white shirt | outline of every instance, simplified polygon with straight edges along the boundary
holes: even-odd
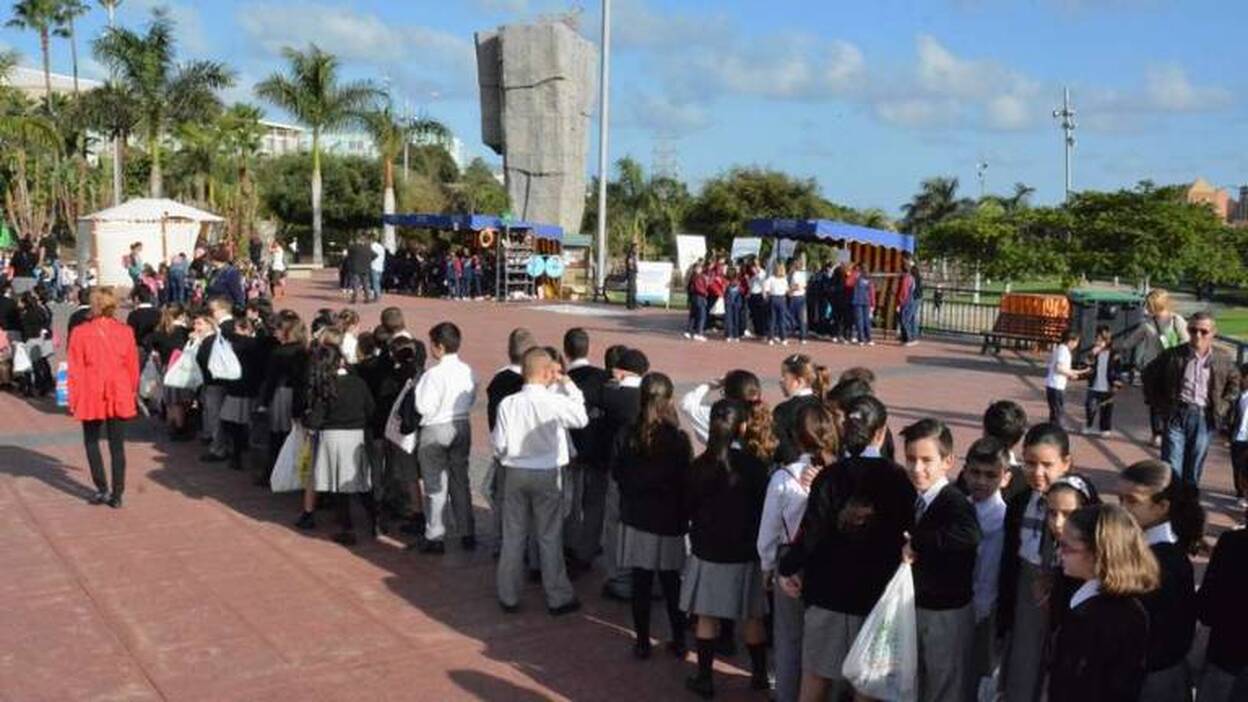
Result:
[[[1110,351],[1106,349],[1094,357],[1094,369],[1095,367],[1094,379],[1090,389],[1097,392],[1109,392],[1109,388],[1108,372],[1110,357]]]
[[[642,380],[642,376],[634,375],[628,375],[619,380],[618,386],[622,388],[640,388]]]
[[[767,295],[784,297],[788,291],[788,283],[783,277],[771,276],[766,281],[764,285],[764,291]]]
[[[1042,493],[1034,491],[1024,511],[1022,528],[1020,530],[1020,543],[1018,556],[1038,567],[1042,563],[1041,546],[1045,525],[1047,506]]]
[[[499,406],[492,441],[495,455],[501,464],[509,468],[540,470],[556,469],[569,463],[571,455],[568,430],[584,428],[589,423],[583,395],[572,381],[560,383],[554,390],[541,385],[527,383],[520,392],[503,399]]]
[[[973,604],[977,621],[982,621],[992,614],[996,604],[998,593],[998,576],[1004,540],[1004,520],[1007,507],[999,489],[990,497],[980,502],[974,503],[977,519],[981,532],[981,539],[978,545],[973,584]]]
[[[358,342],[358,338],[356,334],[352,332],[347,332],[343,334],[340,349],[345,360],[349,364],[357,364]]]
[[[1064,344],[1056,344],[1051,353],[1047,368],[1046,387],[1061,391],[1065,391],[1069,377],[1057,371],[1069,371],[1072,363],[1071,350]]]
[[[431,426],[459,420],[466,420],[474,403],[476,387],[472,369],[460,360],[457,354],[446,354],[422,375],[415,389],[416,411],[421,414],[421,426]]]
[[[1177,543],[1177,538],[1170,522],[1166,521],[1148,528],[1144,532],[1144,537],[1148,545],[1151,546],[1162,543]]]
[[[773,571],[776,567],[777,548],[781,545],[792,541],[800,527],[809,495],[808,490],[801,485],[800,475],[812,463],[809,455],[803,455],[794,463],[781,467],[774,472],[768,484],[756,544],[762,571]]]
[[[384,272],[384,268],[386,255],[386,248],[379,242],[375,241],[370,244],[370,249],[376,254],[370,263],[371,271],[378,273]]]
[[[1070,609],[1074,609],[1084,602],[1100,594],[1101,584],[1098,579],[1093,579],[1084,582],[1075,592],[1070,601]]]
[[[1235,432],[1233,440],[1239,442],[1243,442],[1248,441],[1248,390],[1241,393],[1238,402],[1238,408],[1240,416],[1240,420]]]
[[[275,271],[281,272],[286,270],[286,266],[284,260],[284,250],[278,246],[270,251],[271,258],[270,267]]]
[[[703,383],[684,395],[680,402],[679,408],[687,420],[694,436],[700,443],[705,444],[709,435],[709,426],[711,406],[704,403],[704,399],[710,391],[710,384]]]
[[[759,295],[763,293],[766,277],[759,271],[749,278],[749,292],[753,295]]]
[[[883,457],[879,446],[869,445],[864,449],[860,455],[863,458],[881,458]]]
[[[575,369],[591,365],[590,359],[585,358],[580,358],[572,361],[567,364],[567,368],[569,371]]]
[[[944,487],[948,485],[948,481],[946,477],[942,477],[920,495],[923,501],[923,509],[924,513]]]
[[[793,289],[790,294],[794,296],[805,296],[808,280],[808,275],[806,271],[802,270],[796,270],[791,272],[789,281],[790,285]]]

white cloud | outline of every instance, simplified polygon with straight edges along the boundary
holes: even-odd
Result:
[[[484,11],[500,13],[518,13],[527,11],[530,5],[529,0],[474,0],[473,4]]]
[[[866,67],[863,53],[850,42],[834,40],[822,44],[798,38],[786,43],[783,47],[765,46],[705,48],[672,63],[668,69],[678,74],[678,80],[693,90],[786,99],[818,99],[843,95],[852,89],[864,76]]]
[[[1145,78],[1145,94],[1150,104],[1158,110],[1173,112],[1193,112],[1219,109],[1228,105],[1232,98],[1231,93],[1224,88],[1217,86],[1196,86],[1191,83],[1182,67],[1173,64],[1151,67],[1147,70]]]
[[[628,117],[631,122],[654,133],[678,136],[701,130],[711,125],[712,121],[709,110],[704,106],[695,102],[681,101],[668,95],[647,93],[633,96],[630,100],[631,112]]]
[[[118,5],[118,11],[127,13],[132,20],[138,20],[140,24],[145,23],[150,17],[153,10],[161,8],[165,9],[176,27],[176,40],[183,49],[190,54],[199,55],[210,53],[212,47],[207,35],[198,9],[189,3],[166,0],[131,0]]]
[[[942,126],[951,126],[957,120],[960,110],[958,103],[955,99],[932,97],[911,97],[909,98],[885,99],[877,101],[873,106],[876,115],[883,120],[896,125],[915,128]]]

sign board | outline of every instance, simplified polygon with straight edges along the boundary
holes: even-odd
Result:
[[[786,262],[794,255],[797,245],[797,241],[792,239],[777,239],[776,244],[772,251],[772,255],[769,263],[769,267],[777,261]]]
[[[643,303],[669,305],[670,301],[671,285],[673,265],[670,261],[638,261],[636,278],[637,296],[638,302]]]
[[[730,256],[730,260],[734,263],[749,256],[757,256],[761,250],[762,239],[755,237],[737,237],[733,239]]]
[[[698,235],[678,234],[676,238],[677,254],[677,267],[682,278],[697,260],[706,256],[706,244],[705,237]]]

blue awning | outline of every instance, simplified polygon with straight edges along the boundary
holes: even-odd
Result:
[[[500,217],[488,215],[447,214],[394,214],[382,216],[382,220],[384,224],[417,228],[452,231],[470,231],[477,232],[487,229],[502,230],[505,224]],[[563,236],[562,228],[555,225],[516,221],[511,221],[508,226],[514,230],[528,230],[540,238],[561,241]]]
[[[761,237],[788,239],[809,242],[853,242],[878,246],[913,253],[915,246],[915,241],[912,235],[860,226],[837,221],[820,219],[755,219],[749,221],[747,225],[751,234]]]

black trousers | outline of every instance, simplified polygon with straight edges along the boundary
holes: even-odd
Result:
[[[1235,491],[1239,498],[1248,497],[1248,442],[1233,441],[1230,449]]]
[[[1086,427],[1091,430],[1094,426],[1099,415],[1099,427],[1101,431],[1111,431],[1113,411],[1113,394],[1109,392],[1103,392],[1088,390],[1085,400]]]
[[[99,445],[102,433],[106,434],[109,449],[112,473],[112,495],[117,496],[123,495],[125,484],[125,428],[127,420],[114,418],[105,420],[91,420],[83,422],[83,431],[84,445],[93,482],[98,492],[109,492],[109,484],[104,468],[102,456]]]
[[[1045,391],[1049,414],[1049,422],[1060,426],[1064,409],[1064,391],[1054,389],[1046,386]]]

